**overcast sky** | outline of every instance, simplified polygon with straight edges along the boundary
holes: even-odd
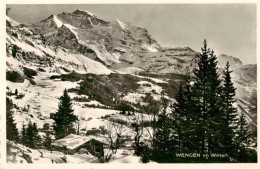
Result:
[[[64,12],[72,12],[78,9],[87,10],[93,13],[98,17],[107,21],[114,21],[118,19],[124,22],[129,22],[136,26],[147,28],[149,32],[162,46],[169,47],[184,47],[188,46],[199,52],[202,45],[203,39],[207,39],[209,47],[213,47],[216,54],[225,54],[237,57],[245,64],[256,63],[256,5],[252,4],[206,4],[208,5],[192,4],[189,5],[185,4],[156,5],[128,5],[124,4],[116,5],[104,5],[92,4],[80,5],[6,5],[11,8],[9,15],[11,18],[21,23],[31,23],[40,21],[46,18],[52,14],[58,14]]]

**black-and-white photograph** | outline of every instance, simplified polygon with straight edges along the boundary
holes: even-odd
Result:
[[[73,164],[90,163],[146,163],[150,164],[163,163],[257,163],[257,47],[256,43],[257,21],[257,3],[202,4],[73,4],[72,0],[70,4],[6,4],[6,64],[6,144],[6,163],[13,164],[42,163],[46,164],[67,163]]]

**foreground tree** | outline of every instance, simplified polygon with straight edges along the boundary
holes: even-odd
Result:
[[[130,121],[131,126],[133,129],[135,134],[134,139],[134,145],[135,153],[134,151],[135,155],[136,155],[140,156],[143,150],[142,139],[144,131],[144,124],[145,126],[144,115],[142,114],[137,114],[135,113],[133,114],[129,117],[128,118],[129,123]]]
[[[175,95],[175,100],[173,104],[171,106],[172,110],[170,118],[171,118],[171,122],[172,136],[171,140],[173,145],[173,148],[178,152],[184,152],[189,153],[193,151],[193,140],[194,122],[193,124],[194,118],[194,114],[192,110],[192,105],[191,98],[192,94],[191,92],[190,77],[188,74],[186,78],[183,83],[182,81],[180,84]]]
[[[209,53],[209,56],[208,80],[207,84],[208,90],[207,89],[208,95],[207,93],[208,100],[207,98],[208,110],[208,119],[206,119],[207,123],[206,122],[207,130],[207,136],[206,134],[207,140],[207,153],[209,157],[208,161],[209,160],[211,160],[211,154],[214,153],[221,153],[220,148],[220,142],[219,135],[221,132],[221,122],[222,124],[221,117],[222,115],[221,110],[221,106],[223,101],[221,97],[220,98],[222,89],[221,82],[218,72],[216,57],[213,50]]]
[[[24,145],[27,145],[27,138],[26,131],[26,127],[23,123],[21,134],[21,138],[20,142]]]
[[[31,148],[39,148],[39,147],[41,144],[41,139],[38,133],[39,132],[37,126],[37,124],[35,123],[29,122],[27,126],[27,128],[24,124],[22,130],[21,143]]]
[[[27,143],[29,147],[34,148],[38,148],[38,147],[40,144],[40,135],[39,137],[37,125],[36,123],[31,124],[33,123],[29,122],[28,127],[26,131],[28,142]]]
[[[12,99],[11,101],[9,98],[6,98],[6,127],[7,139],[11,141],[15,141],[18,142],[19,140],[19,135],[18,130],[16,126],[16,122],[15,124],[13,117],[13,112],[11,110],[13,107]]]
[[[63,94],[64,95],[60,97],[60,101],[58,111],[54,114],[52,118],[54,121],[53,128],[55,132],[56,139],[58,139],[66,136],[72,133],[75,133],[75,129],[73,127],[73,123],[76,122],[77,118],[77,116],[73,114],[73,112],[71,100],[66,89],[65,89]]]
[[[250,154],[249,150],[249,146],[251,142],[250,143],[251,132],[249,132],[249,127],[246,121],[245,116],[246,115],[242,114],[239,119],[238,122],[238,128],[236,134],[235,140],[236,148],[236,153],[234,154],[237,161],[242,162],[247,162],[249,159]]]
[[[17,97],[18,93],[18,90],[16,88],[15,90],[15,94]]]
[[[167,110],[168,103],[166,99],[163,98],[162,101],[163,107],[161,112],[158,116],[158,120],[156,122],[156,129],[154,135],[155,133],[155,149],[162,152],[169,150],[170,142],[170,120],[169,115],[166,110]]]
[[[13,45],[12,50],[12,55],[15,59],[16,58],[17,48],[17,46],[15,45]]]
[[[207,44],[205,39],[204,44],[204,45],[202,49],[202,53],[197,56],[198,67],[193,71],[194,75],[193,79],[194,83],[192,90],[192,98],[191,98],[194,104],[193,110],[195,119],[194,124],[196,124],[194,127],[194,134],[195,136],[194,141],[196,145],[196,150],[200,155],[200,157],[202,161],[205,159],[204,156],[207,150],[206,148],[207,142],[207,123],[209,112],[208,114],[209,102],[209,57],[210,49],[207,48]]]
[[[154,148],[154,144],[155,136],[154,134],[157,126],[156,123],[157,119],[161,106],[161,105],[160,101],[156,101],[151,95],[152,94],[146,94],[145,98],[143,100],[146,105],[142,106],[140,110],[140,112],[144,114],[148,114],[149,115],[148,117],[151,124],[151,129],[149,128],[145,128],[147,132],[149,135],[151,142],[151,147]]]
[[[232,158],[236,157],[235,156],[235,146],[234,142],[235,136],[235,132],[237,128],[238,124],[238,117],[237,110],[233,105],[236,101],[234,97],[235,97],[235,89],[231,80],[231,72],[229,69],[230,66],[228,62],[227,63],[224,72],[223,82],[224,82],[221,95],[222,99],[222,108],[221,110],[222,114],[221,118],[222,122],[222,126],[221,137],[222,138],[221,142],[223,150],[221,150],[225,152]]]
[[[187,103],[186,99],[184,95],[183,85],[182,82],[179,86],[179,87],[176,94],[175,99],[176,100],[171,107],[172,107],[171,120],[172,125],[171,126],[173,132],[172,136],[171,141],[174,142],[174,148],[180,151],[183,147],[182,145],[183,141],[183,134],[184,124],[185,116],[184,118],[187,108]]]
[[[217,72],[218,69],[217,66],[216,56],[214,55],[214,51],[207,47],[207,43],[204,39],[204,44],[201,50],[202,52],[197,57],[198,67],[193,70],[194,76],[192,80],[194,84],[192,85],[191,90],[191,95],[188,99],[189,104],[190,108],[188,110],[189,116],[191,116],[192,123],[190,129],[193,133],[193,142],[192,151],[200,154],[200,160],[203,161],[210,160],[212,153],[218,151],[220,146],[219,143],[218,138],[221,128],[221,122],[219,119],[221,115],[220,111],[221,99],[220,95],[221,91],[221,81]]]
[[[107,134],[108,134],[107,141],[109,143],[109,147],[113,154],[116,154],[118,148],[119,148],[122,135],[124,132],[124,128],[123,124],[111,122],[112,121],[108,121],[106,124]]]
[[[172,138],[171,127],[171,122],[169,113],[167,111],[168,104],[168,100],[164,98],[162,98],[162,109],[160,113],[159,115],[158,113],[158,118],[156,122],[156,128],[154,132],[154,148],[152,154],[152,160],[158,160],[158,162],[168,162],[173,160],[175,158],[171,155],[174,155],[175,151],[173,145],[174,144],[171,139]]]
[[[44,137],[43,141],[43,145],[46,149],[50,150],[51,148],[52,139],[51,138],[50,133],[51,132],[47,131],[45,136]]]

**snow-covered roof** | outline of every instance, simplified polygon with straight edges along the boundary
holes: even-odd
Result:
[[[101,142],[105,144],[106,144],[106,141],[105,140],[101,138],[97,138],[93,136],[84,136],[72,134],[69,135],[61,139],[55,141],[51,144],[52,146],[65,147],[69,149],[74,149],[90,141],[91,140],[95,140],[99,142]]]

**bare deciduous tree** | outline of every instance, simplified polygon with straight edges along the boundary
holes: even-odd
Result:
[[[136,155],[140,155],[142,150],[141,139],[143,135],[144,131],[144,116],[145,115],[141,114],[134,113],[133,115],[128,117],[128,119],[130,123],[132,128],[134,129],[135,135],[134,142],[135,140],[135,153]]]
[[[143,101],[148,105],[142,107],[141,112],[142,113],[150,115],[148,116],[148,120],[151,124],[151,128],[145,128],[149,135],[151,141],[151,145],[153,148],[154,142],[154,136],[153,134],[156,129],[156,121],[158,117],[158,114],[161,108],[160,102],[157,101],[152,98],[146,97],[148,98]]]
[[[78,116],[77,119],[75,123],[76,129],[76,134],[79,135],[80,133],[80,128],[82,125],[82,121]]]
[[[108,134],[107,140],[109,144],[109,146],[112,152],[113,153],[115,154],[116,153],[118,148],[119,148],[119,145],[121,137],[125,130],[124,131],[124,127],[123,124],[116,123],[109,121],[107,121],[106,126],[105,124]]]

